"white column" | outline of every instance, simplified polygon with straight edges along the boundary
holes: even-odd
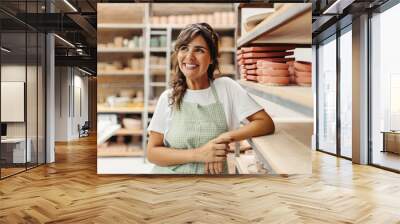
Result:
[[[46,72],[46,147],[46,163],[50,163],[55,162],[55,147],[54,143],[55,129],[55,54],[55,50],[54,34],[46,34],[46,59],[47,63]]]
[[[352,106],[352,159],[354,163],[363,164],[368,164],[368,37],[368,15],[362,15],[354,20],[353,19],[352,30],[353,34],[352,35],[352,68],[353,72],[352,83],[352,93],[353,97]]]

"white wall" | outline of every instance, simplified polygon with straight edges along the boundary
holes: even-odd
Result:
[[[68,101],[69,100],[68,91],[69,82],[68,69],[67,67],[56,67],[55,70],[55,141],[68,141],[68,119],[69,115],[68,110],[69,106]]]
[[[79,70],[68,67],[56,67],[56,79],[55,110],[56,128],[55,141],[68,141],[79,138],[78,128],[78,124],[83,125],[88,119],[88,78],[81,75],[83,75]],[[80,113],[79,106],[81,105],[82,114]]]

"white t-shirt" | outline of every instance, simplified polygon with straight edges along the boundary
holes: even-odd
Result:
[[[214,84],[219,100],[223,105],[227,124],[229,130],[233,130],[239,127],[240,121],[245,121],[247,117],[263,109],[260,105],[259,106],[237,82],[227,77],[222,77],[214,80]],[[169,96],[171,93],[172,89],[166,89],[161,95],[158,101],[152,118],[147,131],[154,131],[165,135],[171,126],[172,116],[172,106],[169,105]],[[216,102],[212,92],[211,86],[206,89],[196,90],[187,89],[183,99],[186,102],[196,103],[202,105],[207,105]]]

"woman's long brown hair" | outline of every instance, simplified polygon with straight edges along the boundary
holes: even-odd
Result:
[[[186,78],[181,70],[180,70],[177,58],[178,51],[182,45],[187,45],[195,38],[199,35],[203,37],[206,42],[209,49],[212,63],[208,68],[207,73],[209,80],[214,80],[214,72],[215,70],[219,71],[218,54],[218,44],[219,38],[216,32],[212,28],[209,24],[205,23],[198,23],[189,25],[182,30],[178,37],[174,48],[174,52],[172,56],[173,60],[173,68],[174,74],[171,81],[172,93],[169,97],[169,101],[170,105],[174,106],[179,111],[185,93],[188,87],[186,82]]]

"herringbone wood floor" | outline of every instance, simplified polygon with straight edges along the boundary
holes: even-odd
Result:
[[[202,177],[194,176],[190,177],[116,176],[100,176],[96,174],[96,146],[95,138],[86,138],[81,141],[57,145],[56,163],[40,167],[7,179],[0,181],[0,223],[173,223],[374,223],[400,223],[400,175],[372,167],[353,165],[348,161],[317,152],[313,153],[313,174],[309,176],[294,176],[284,177],[278,176]]]

